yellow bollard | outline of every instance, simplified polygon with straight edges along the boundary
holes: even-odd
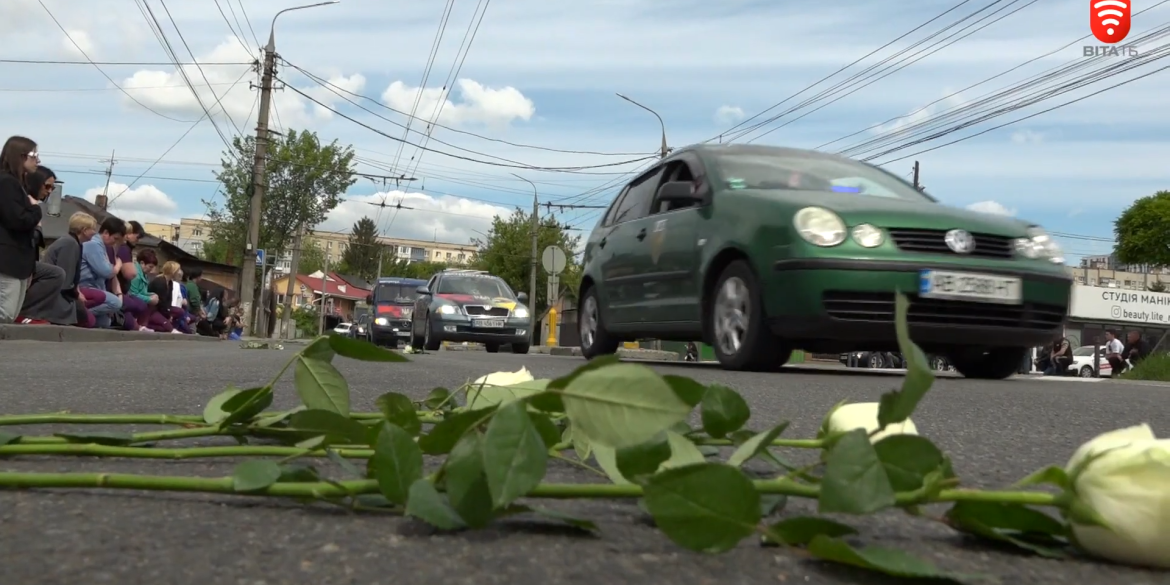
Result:
[[[547,344],[549,347],[553,347],[557,346],[556,332],[557,322],[557,312],[554,307],[549,309],[548,316],[548,333]]]
[[[638,349],[641,347],[637,341],[627,341],[623,343],[624,348],[631,349]]]

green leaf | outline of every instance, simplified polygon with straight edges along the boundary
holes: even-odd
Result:
[[[327,362],[331,362],[335,355],[327,335],[323,335],[317,337],[300,351],[298,355],[302,357]]]
[[[704,430],[711,436],[715,438],[723,438],[729,433],[739,430],[750,419],[750,410],[746,401],[735,391],[720,385],[713,385],[708,388],[701,401],[701,418]]]
[[[250,419],[272,405],[271,389],[267,387],[244,389],[230,387],[213,397],[204,408],[203,417],[208,424],[218,424],[231,417],[232,421],[226,424]],[[247,404],[248,400],[262,393],[267,395],[262,395],[254,402]]]
[[[431,390],[423,401],[423,405],[432,410],[437,410],[442,406],[453,406],[452,402],[450,399],[451,394],[449,389],[438,387]]]
[[[465,523],[431,483],[425,479],[418,479],[410,487],[405,513],[409,516],[417,518],[441,530],[456,530],[466,527]]]
[[[283,422],[290,418],[294,414],[302,411],[306,409],[302,404],[288,411],[274,413],[257,418],[252,426],[262,428],[268,428]]]
[[[606,444],[616,449],[645,442],[677,422],[684,420],[693,408],[680,399],[665,381],[649,367],[636,364],[619,364],[583,372],[561,392],[566,414],[578,432],[582,432],[594,444]]]
[[[574,428],[571,423],[567,423],[566,430],[569,434],[569,439],[572,445],[577,458],[581,461],[586,462],[592,453],[592,446],[587,437],[580,433],[574,432]]]
[[[252,492],[264,490],[279,481],[282,474],[281,466],[276,462],[268,460],[252,460],[238,464],[233,471],[232,478],[233,490],[239,492]]]
[[[896,299],[895,328],[900,351],[905,360],[907,372],[904,378],[901,390],[883,394],[880,399],[878,421],[882,428],[890,424],[903,422],[912,415],[917,406],[933,384],[934,376],[924,352],[910,339],[907,318],[909,303],[904,294],[898,293]]]
[[[308,357],[303,354],[297,357],[295,368],[295,385],[297,393],[306,407],[313,409],[328,410],[346,416],[350,415],[350,392],[346,380],[330,362]]]
[[[869,514],[893,506],[896,501],[891,482],[864,429],[856,429],[842,435],[827,455],[825,472],[822,479],[818,507],[818,512],[825,513]]]
[[[1014,487],[1023,487],[1033,485],[1048,484],[1056,486],[1066,490],[1071,489],[1071,481],[1069,476],[1064,468],[1057,466],[1049,466],[1033,473],[1016,483]]]
[[[857,534],[857,530],[847,525],[823,518],[805,516],[789,518],[769,526],[763,539],[764,544],[783,544],[791,546],[806,546],[817,536],[824,536],[835,538]]]
[[[565,409],[560,393],[547,391],[528,397],[527,402],[531,407],[544,412],[552,414],[563,413]]]
[[[693,408],[702,402],[704,395],[707,391],[707,387],[690,378],[674,375],[662,375],[663,378],[681,400]]]
[[[788,426],[790,422],[786,421],[778,425],[767,431],[756,434],[746,441],[741,444],[733,453],[728,462],[732,466],[738,467],[767,450],[776,439]]]
[[[742,540],[754,533],[760,520],[760,498],[752,482],[737,468],[717,463],[703,463],[667,470],[653,476],[644,490],[645,503],[659,528],[675,543],[689,550],[712,553],[724,552],[733,548]]]
[[[941,471],[946,475],[953,475],[944,454],[927,438],[915,435],[890,435],[877,442],[873,447],[895,492],[915,491],[923,487],[929,474],[936,471]]]
[[[706,458],[696,445],[692,441],[680,434],[669,430],[665,432],[670,450],[670,457],[660,465],[659,471],[687,466],[706,462]]]
[[[1019,504],[960,501],[947,511],[945,518],[948,524],[957,530],[1020,548],[1046,557],[1057,558],[1065,556],[1061,548],[1067,545],[1068,528],[1064,524],[1044,513]]]
[[[21,436],[19,435],[12,434],[0,432],[0,446],[7,445],[15,442],[19,440]]]
[[[327,437],[323,443],[334,444],[347,444],[364,445],[369,444],[368,430],[366,426],[350,418],[328,410],[310,409],[296,413],[289,418],[289,430],[301,431],[311,435]]]
[[[486,385],[470,385],[467,390],[467,404],[469,409],[478,409],[500,405],[517,400],[526,399],[544,392],[551,381],[547,379],[540,379],[523,382],[508,386]]]
[[[633,483],[625,478],[617,464],[617,456],[615,450],[611,447],[601,444],[592,446],[592,454],[599,466],[605,473],[613,483],[621,485]]]
[[[814,536],[807,549],[815,558],[856,567],[903,578],[943,579],[952,582],[959,582],[957,576],[951,575],[929,562],[913,556],[901,550],[876,546],[854,548],[842,540],[824,535]]]
[[[561,392],[582,374],[612,365],[620,363],[620,359],[615,353],[590,360],[569,374],[552,380],[547,387],[547,391],[530,397],[527,402],[534,408],[549,413],[562,413],[566,411]]]
[[[599,530],[598,526],[592,521],[576,517],[559,511],[541,507],[527,507],[528,510],[534,513],[547,518],[559,521],[570,526],[584,531],[595,532]]]
[[[283,464],[279,466],[281,472],[278,482],[317,482],[321,480],[319,473],[313,466],[305,464]]]
[[[406,357],[396,352],[382,348],[368,342],[331,333],[328,337],[329,347],[338,355],[352,359],[370,362],[392,362],[397,363],[410,362]]]
[[[445,463],[446,477],[446,491],[451,504],[466,524],[474,528],[486,526],[494,517],[494,507],[485,471],[484,460],[483,440],[478,432],[472,432],[463,436],[451,451]]]
[[[375,402],[387,422],[398,426],[413,436],[417,436],[421,432],[422,424],[418,416],[414,403],[406,396],[400,393],[388,392],[378,397]]]
[[[543,413],[529,411],[528,415],[531,421],[541,438],[546,450],[551,448],[560,442],[562,433],[552,421],[549,416]]]
[[[664,431],[648,441],[616,450],[614,462],[621,476],[633,482],[641,483],[650,476],[656,473],[664,462],[670,458],[672,453],[670,444]]]
[[[374,468],[374,475],[380,491],[388,500],[397,504],[406,503],[413,483],[422,477],[423,467],[423,457],[421,451],[411,435],[401,428],[388,422],[383,422],[378,436],[373,454]]]
[[[134,440],[134,435],[130,433],[116,432],[92,431],[80,431],[78,432],[70,432],[54,433],[54,436],[66,439],[70,443],[83,443],[110,446],[123,446],[130,445]]]
[[[787,505],[787,496],[780,494],[760,494],[760,501],[761,518],[765,518],[782,510]]]
[[[519,401],[512,401],[499,408],[493,416],[484,436],[484,465],[489,487],[495,507],[502,508],[526,494],[538,485],[546,473],[548,454],[543,440],[528,415],[526,403]]]
[[[352,463],[335,450],[329,449],[326,452],[328,458],[353,477],[358,478],[362,478],[366,476]]]
[[[418,444],[424,453],[428,455],[444,455],[450,452],[463,435],[474,426],[484,421],[496,408],[491,407],[484,409],[459,412],[434,425],[429,432],[419,437]]]

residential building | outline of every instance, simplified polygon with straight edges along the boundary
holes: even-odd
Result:
[[[148,222],[143,222],[143,228],[148,234],[156,237],[163,241],[175,244],[180,238],[178,224],[172,224]]]
[[[1082,285],[1135,290],[1145,290],[1152,285],[1160,282],[1170,290],[1170,267],[1154,268],[1144,265],[1129,265],[1120,263],[1114,255],[1083,256],[1078,267],[1070,267],[1070,272],[1077,283]]]
[[[285,295],[292,295],[291,305],[294,309],[306,307],[319,308],[323,299],[328,314],[337,315],[343,320],[351,320],[356,313],[357,304],[364,303],[371,290],[351,286],[337,274],[332,273],[327,277],[320,271],[309,275],[283,276],[272,279],[271,289],[276,295],[277,306],[283,306]]]

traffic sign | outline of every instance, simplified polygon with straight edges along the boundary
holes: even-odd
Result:
[[[564,251],[559,246],[548,246],[543,250],[542,257],[542,265],[546,272],[552,275],[560,274],[566,267],[567,259]]]
[[[265,251],[262,249],[258,249],[256,252],[256,266],[264,266],[265,258]]]

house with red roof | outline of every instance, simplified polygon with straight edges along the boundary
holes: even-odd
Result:
[[[365,302],[366,297],[371,294],[371,290],[355,286],[332,271],[328,276],[319,271],[308,275],[296,275],[295,279],[288,276],[282,276],[274,279],[269,287],[277,296],[276,302],[282,306],[286,295],[292,295],[292,306],[294,310],[300,308],[312,308],[316,310],[324,302],[327,313],[339,317],[344,321],[351,321],[356,313],[357,304]]]

